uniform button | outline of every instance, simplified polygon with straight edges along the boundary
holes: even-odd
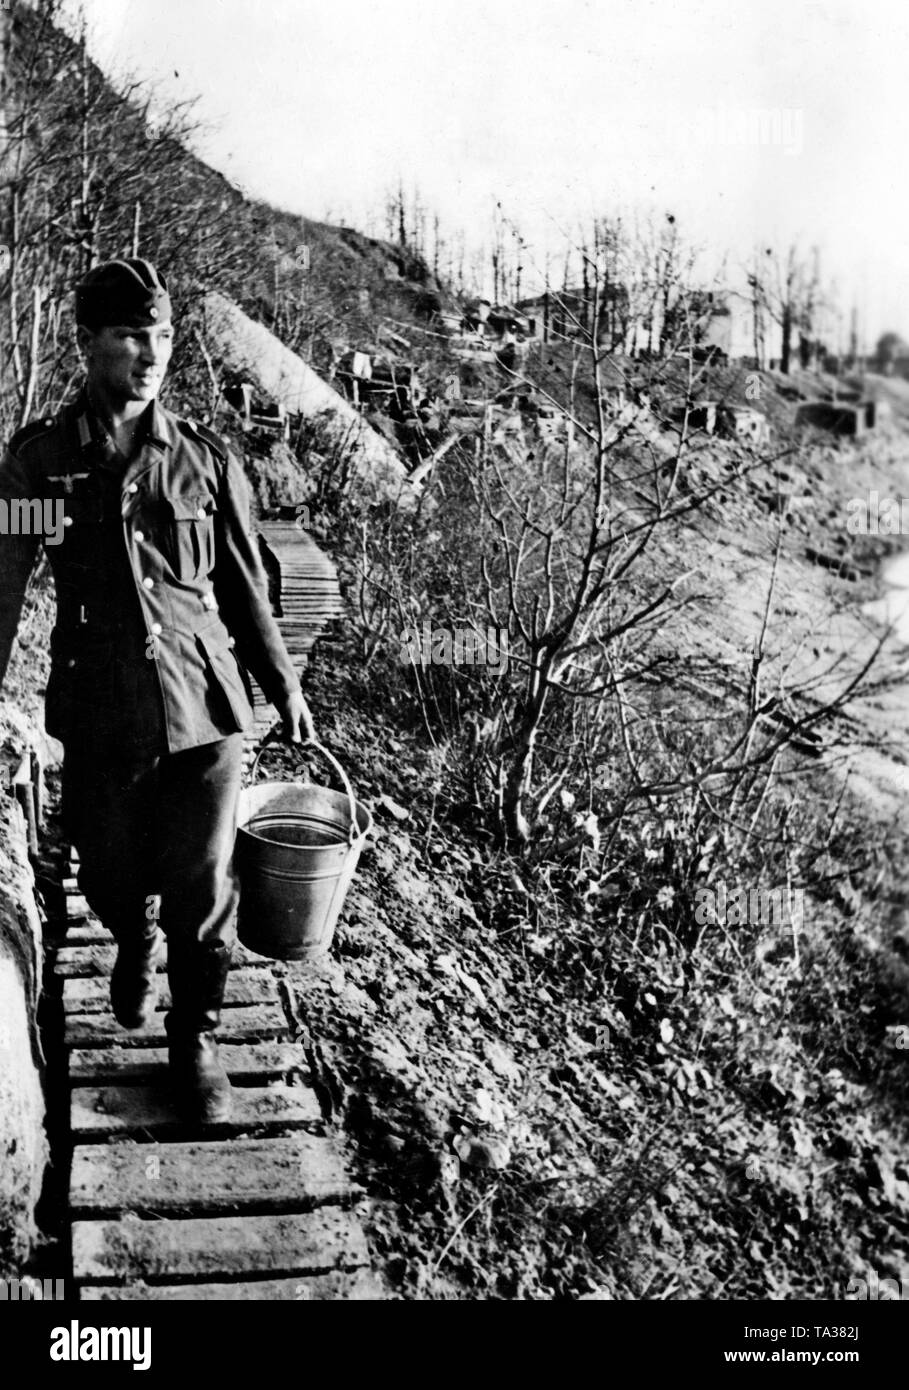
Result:
[[[205,518],[207,514],[204,507],[200,506],[197,510],[196,514],[197,518],[201,519]]]
[[[149,590],[153,589],[154,585],[154,580],[150,577],[145,577],[142,582],[144,587]]]
[[[135,533],[135,540],[140,543],[144,541],[145,537],[144,532],[138,529]]]
[[[73,523],[73,517],[66,515],[63,519],[63,527],[70,527]]]
[[[45,428],[50,428],[53,424],[53,419],[49,418],[44,421]]]
[[[163,630],[160,623],[155,622],[151,626],[151,633],[156,636],[161,634]]]
[[[134,494],[138,492],[138,484],[132,483],[127,486],[127,492],[130,494]]]

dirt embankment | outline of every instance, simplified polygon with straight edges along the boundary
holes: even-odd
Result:
[[[29,859],[26,821],[17,801],[8,793],[0,804],[0,1278],[21,1278],[39,1240],[35,1214],[50,1156],[45,1128],[45,1063],[38,1028],[38,1001],[42,985],[43,951],[42,925],[36,900],[35,876]],[[37,749],[46,763],[55,755],[42,731],[40,684],[47,668],[47,654],[41,650],[51,626],[47,594],[32,594],[23,617],[22,638],[11,662],[0,707],[0,769],[7,785],[28,748]]]
[[[317,651],[309,689],[318,724],[376,814],[377,840],[363,861],[330,963],[293,975],[298,1010],[330,1104],[373,1202],[372,1239],[392,1285],[406,1298],[839,1298],[853,1276],[909,1277],[905,1053],[897,1046],[909,1019],[909,887],[902,868],[907,842],[898,713],[905,718],[900,650],[889,645],[874,670],[877,683],[828,722],[799,785],[807,819],[827,841],[828,870],[812,897],[798,938],[743,937],[734,968],[712,964],[708,939],[691,959],[671,939],[647,960],[636,958],[622,893],[586,922],[526,882],[474,827],[437,802],[439,756],[361,666],[357,645],[346,638],[341,648]],[[792,717],[829,699],[877,642],[878,560],[901,544],[900,537],[855,536],[846,528],[850,499],[902,490],[909,436],[899,387],[894,420],[863,442],[816,435],[782,443],[785,456],[717,495],[713,509],[660,564],[692,566],[700,600],[674,639],[691,660],[691,689],[716,697],[746,679],[780,525],[785,533],[773,604],[778,617],[767,667],[800,685]],[[691,452],[687,486],[706,474],[722,479],[733,447],[702,439]],[[654,865],[651,907],[643,888],[634,898],[641,921],[672,893]]]

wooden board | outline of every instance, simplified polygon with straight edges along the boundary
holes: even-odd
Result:
[[[258,1003],[279,1002],[280,998],[276,981],[267,971],[252,969],[233,970],[228,976],[224,999],[224,1008]],[[65,1013],[98,1013],[110,1011],[110,989],[109,978],[102,976],[67,977],[64,981],[63,1002]],[[166,981],[162,980],[159,990],[157,1009],[163,1010],[171,1007],[170,991]]]
[[[84,1285],[79,1295],[82,1301],[285,1301],[382,1301],[385,1295],[382,1285],[371,1271],[364,1269],[348,1273],[336,1271],[319,1275],[298,1275],[290,1278],[218,1283],[195,1283],[163,1285],[131,1284],[126,1286],[108,1285]]]
[[[167,1069],[167,1049],[152,1047],[109,1047],[100,1046],[86,1049],[74,1048],[69,1052],[69,1079],[72,1086],[111,1084],[136,1085],[161,1081]],[[283,1042],[266,1042],[243,1045],[220,1044],[219,1050],[220,1059],[232,1080],[264,1082],[272,1078],[287,1078],[292,1072],[308,1078],[303,1051],[298,1044]]]
[[[76,1280],[97,1283],[115,1280],[134,1282],[136,1278],[171,1283],[176,1279],[198,1276],[207,1280],[236,1276],[309,1274],[336,1269],[353,1269],[368,1264],[368,1250],[360,1223],[352,1213],[330,1207],[304,1214],[275,1216],[200,1218],[149,1221],[131,1217],[116,1221],[77,1221],[72,1228],[73,1269]]]
[[[158,1087],[137,1086],[77,1087],[71,1093],[70,1122],[74,1142],[79,1143],[112,1135],[138,1132],[148,1136],[168,1135],[185,1129],[174,1113],[164,1074]],[[233,1113],[229,1122],[205,1128],[206,1137],[224,1136],[252,1129],[273,1130],[319,1125],[322,1119],[321,1110],[315,1093],[309,1087],[280,1085],[264,1087],[234,1087]]]
[[[64,945],[57,952],[55,973],[64,978],[83,975],[110,974],[116,957],[116,946],[107,935],[101,944]],[[238,941],[234,947],[232,959],[233,968],[263,966],[274,964],[271,960],[248,950]],[[163,961],[158,969],[165,969]]]
[[[144,1145],[133,1141],[76,1146],[73,1154],[70,1185],[70,1210],[77,1215],[117,1215],[130,1210],[160,1215],[223,1214],[245,1210],[297,1212],[313,1205],[345,1199],[354,1190],[331,1140],[301,1132],[289,1137],[265,1139],[238,1139],[225,1143],[199,1141]]]
[[[95,944],[112,945],[112,936],[95,918],[87,918],[83,921],[69,924],[66,935],[66,943],[67,947]]]
[[[95,1013],[69,1014],[65,1020],[65,1044],[70,1047],[106,1046],[114,1042],[125,1047],[140,1047],[165,1041],[164,1016],[162,1012],[156,1014],[145,1028],[130,1031],[124,1030],[111,1014]],[[224,1009],[217,1032],[218,1041],[240,1041],[257,1038],[264,1039],[286,1035],[288,1028],[283,1009],[276,1004],[257,1004]]]

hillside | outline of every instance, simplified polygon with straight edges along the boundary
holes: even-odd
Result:
[[[790,755],[754,841],[717,816],[698,826],[697,796],[660,796],[617,834],[615,811],[601,805],[601,832],[613,848],[590,870],[570,802],[546,818],[548,840],[572,844],[578,867],[563,886],[549,854],[529,864],[490,849],[487,819],[459,793],[453,758],[433,746],[391,662],[362,666],[362,645],[347,634],[313,672],[311,689],[333,746],[344,749],[355,784],[377,812],[379,832],[339,934],[337,957],[298,986],[302,1018],[364,1181],[376,1199],[372,1231],[389,1273],[405,1298],[837,1299],[855,1277],[907,1278],[906,1072],[898,1041],[908,1005],[903,738],[905,698],[887,696],[900,653],[878,675],[881,688],[824,728],[824,757]],[[667,571],[699,551],[702,603],[674,632],[671,693],[655,682],[637,701],[681,705],[703,724],[724,716],[747,683],[749,640],[762,604],[763,543],[773,543],[772,468],[718,500],[725,532],[708,550],[701,525],[654,559]],[[876,592],[873,579],[838,579],[803,553],[807,541],[834,543],[847,498],[875,486],[884,494],[906,487],[902,425],[864,448],[816,442],[785,461],[790,492],[799,503],[779,584],[779,605],[794,648],[813,637],[825,670],[841,661],[841,645],[869,642],[861,605]],[[786,857],[773,863],[780,827],[796,854],[793,886],[805,893],[804,911],[794,928],[755,923],[699,929],[694,911],[702,887],[724,881],[730,890],[786,880]],[[831,595],[847,627],[825,629]]]

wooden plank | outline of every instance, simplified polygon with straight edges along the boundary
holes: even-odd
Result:
[[[341,589],[337,581],[327,576],[303,573],[283,578],[275,606],[280,617],[281,610],[285,609],[288,601],[307,598],[336,604],[342,601]]]
[[[56,953],[55,973],[65,978],[77,976],[110,974],[116,957],[116,946],[107,935],[102,944],[82,944],[74,946],[63,946]],[[268,965],[270,961],[246,949],[241,943],[237,942],[234,948],[232,960],[234,968]],[[159,968],[164,969],[163,963]]]
[[[114,1042],[126,1047],[140,1047],[164,1041],[164,1012],[156,1014],[145,1028],[127,1031],[115,1020],[112,1014],[69,1014],[65,1021],[65,1044],[70,1047],[104,1046]],[[260,1004],[230,1008],[223,1012],[217,1034],[219,1041],[242,1041],[249,1038],[275,1038],[287,1034],[287,1024],[282,1008],[274,1004]]]
[[[160,1082],[167,1067],[167,1049],[151,1047],[107,1047],[99,1046],[86,1049],[74,1048],[69,1052],[69,1079],[72,1086],[115,1084],[126,1085],[140,1085],[149,1081]],[[246,1045],[219,1044],[219,1056],[231,1079],[246,1082],[264,1082],[273,1078],[287,1078],[292,1072],[308,1080],[303,1051],[299,1044],[284,1042],[265,1042]]]
[[[116,956],[116,947],[109,935],[104,942],[60,947],[56,954],[55,973],[64,978],[89,975],[110,975]],[[163,959],[158,970],[164,970]]]
[[[279,1001],[280,997],[275,979],[269,972],[257,969],[232,970],[228,976],[224,1001],[224,1007]],[[79,976],[64,979],[63,1004],[65,1013],[98,1013],[110,1011],[109,979],[104,976]],[[169,986],[163,980],[159,990],[158,1009],[168,1009],[171,1003]]]
[[[70,1186],[70,1209],[75,1215],[118,1215],[130,1211],[161,1215],[216,1215],[244,1211],[297,1212],[317,1204],[342,1200],[355,1190],[330,1139],[301,1132],[288,1137],[232,1140],[228,1143],[198,1141],[152,1144],[129,1142],[78,1145],[73,1152]]]
[[[166,1076],[158,1087],[136,1086],[78,1087],[71,1092],[70,1122],[72,1134],[76,1143],[139,1130],[150,1136],[186,1130],[175,1114],[166,1086]],[[274,1129],[296,1128],[320,1124],[323,1116],[315,1093],[306,1086],[235,1087],[233,1112],[230,1121],[222,1125],[205,1127],[206,1137],[236,1133],[253,1128]]]
[[[71,922],[68,926],[66,936],[66,942],[68,947],[96,944],[111,944],[113,936],[95,919],[86,919],[82,921]]]
[[[299,1275],[289,1278],[234,1282],[157,1285],[140,1283],[125,1286],[111,1285],[84,1285],[80,1292],[80,1301],[382,1301],[386,1296],[378,1278],[368,1268],[351,1272],[334,1271],[318,1275]]]
[[[195,1277],[209,1279],[238,1276],[307,1274],[337,1269],[349,1270],[368,1265],[368,1250],[360,1222],[352,1213],[331,1207],[303,1214],[268,1216],[143,1220],[132,1215],[116,1221],[76,1221],[72,1227],[73,1275],[79,1282],[133,1282],[138,1278],[172,1284],[174,1279]]]

